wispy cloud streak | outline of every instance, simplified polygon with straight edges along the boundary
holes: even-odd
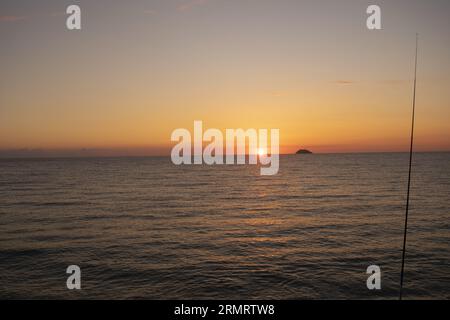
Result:
[[[6,15],[2,15],[4,16],[0,16],[0,22],[13,22],[23,20],[27,18],[24,16]]]
[[[332,82],[336,84],[347,85],[354,84],[355,82],[356,81],[346,80],[337,80]]]

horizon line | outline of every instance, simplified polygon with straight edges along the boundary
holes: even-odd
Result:
[[[134,154],[126,155],[122,154],[112,155],[43,155],[42,156],[36,155],[26,155],[22,156],[18,155],[2,155],[0,150],[0,160],[4,160],[41,159],[75,159],[112,158],[169,158],[172,156],[170,154],[166,154],[143,155]],[[342,152],[313,152],[310,154],[282,153],[277,154],[280,156],[300,156],[329,155],[335,155],[368,154],[393,154],[408,153],[408,151],[344,151]],[[450,150],[434,150],[432,151],[414,151],[413,153],[417,154],[430,153],[450,153]],[[241,154],[235,154],[236,157]],[[245,154],[245,156],[249,156],[249,154]],[[224,153],[222,156],[226,156]]]

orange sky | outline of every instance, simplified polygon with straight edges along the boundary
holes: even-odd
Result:
[[[202,120],[205,128],[280,128],[281,153],[291,153],[302,147],[318,152],[404,151],[408,149],[411,110],[414,43],[414,32],[421,33],[418,77],[416,151],[450,150],[450,48],[449,3],[440,1],[421,2],[401,1],[383,7],[383,31],[368,31],[365,27],[365,4],[360,1],[343,1],[339,11],[333,1],[260,1],[257,6],[251,1],[215,1],[194,4],[187,1],[133,1],[126,5],[81,1],[83,27],[81,31],[65,31],[64,15],[50,14],[64,10],[58,2],[48,1],[42,6],[5,1],[0,7],[0,16],[18,17],[22,19],[0,19],[0,70],[0,150],[23,149],[94,149],[127,154],[170,154],[170,133],[177,128],[192,129],[194,120]]]

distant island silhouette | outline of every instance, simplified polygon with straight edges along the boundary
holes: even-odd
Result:
[[[297,151],[296,154],[312,154],[312,152],[306,149],[301,149]]]

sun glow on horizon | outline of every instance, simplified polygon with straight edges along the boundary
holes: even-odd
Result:
[[[258,156],[263,156],[267,155],[267,150],[264,148],[258,148],[257,152]]]

